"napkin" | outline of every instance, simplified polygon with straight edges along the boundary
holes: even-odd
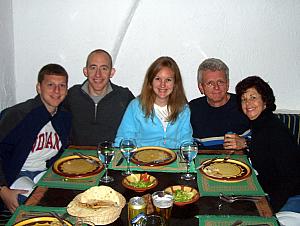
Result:
[[[44,171],[35,176],[33,180],[30,178],[26,176],[19,177],[18,179],[14,181],[14,182],[10,187],[10,189],[14,189],[27,190],[28,192],[21,195],[23,195],[27,197],[30,195],[33,190],[35,186],[35,185],[46,172],[47,171]]]

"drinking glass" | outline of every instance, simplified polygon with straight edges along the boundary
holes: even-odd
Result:
[[[126,160],[127,164],[127,168],[126,171],[125,171],[121,174],[126,176],[132,174],[131,170],[130,169],[130,160],[133,154],[133,151],[135,151],[137,147],[135,139],[129,138],[124,138],[126,139],[122,139],[120,143],[120,149],[123,155]]]
[[[158,215],[150,215],[146,216],[143,220],[142,219],[141,226],[166,226],[164,218]]]
[[[114,149],[111,141],[105,141],[101,143],[100,142],[97,149],[98,151],[98,155],[100,159],[101,154],[104,158],[105,172],[105,176],[104,176],[99,180],[104,183],[108,183],[114,181],[114,178],[110,176],[108,176],[108,168],[109,164],[111,161],[114,155]]]
[[[162,217],[164,218],[166,226],[167,225],[169,225],[169,221],[171,216],[171,213],[173,205],[173,195],[170,193],[163,191],[157,191],[152,194],[153,205],[155,206],[156,213]]]
[[[187,180],[191,180],[195,179],[195,176],[189,172],[190,166],[190,165],[193,160],[197,155],[198,151],[198,146],[196,142],[192,141],[189,141],[182,143],[180,147],[180,152],[182,156],[185,160],[187,163],[187,171],[183,176],[182,174],[181,179]]]

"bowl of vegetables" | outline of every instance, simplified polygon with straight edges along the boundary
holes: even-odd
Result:
[[[142,173],[144,174],[132,174],[126,177],[122,180],[122,185],[127,188],[133,190],[137,192],[143,192],[150,189],[154,188],[158,183],[157,179],[153,176],[150,175],[146,173]]]
[[[176,186],[171,186],[165,189],[165,191],[173,194],[174,199],[174,204],[178,206],[181,206],[189,204],[196,202],[199,198],[200,196],[198,191],[194,188],[188,186],[180,185],[174,185]]]

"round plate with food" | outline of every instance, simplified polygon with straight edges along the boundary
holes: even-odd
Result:
[[[53,171],[57,174],[61,176],[63,176],[67,178],[82,178],[91,177],[101,172],[104,167],[100,160],[97,157],[93,156],[88,156],[89,159],[75,155],[71,155],[71,156],[64,157],[57,160],[53,165]]]
[[[133,152],[133,155],[131,159],[132,162],[138,165],[145,166],[160,166],[167,165],[171,163],[176,160],[177,156],[175,152],[169,149],[161,147],[152,146],[148,146],[146,147],[142,147]]]
[[[142,173],[144,174],[132,174],[126,177],[122,180],[122,185],[127,188],[133,190],[137,192],[143,192],[150,189],[154,188],[158,183],[157,179],[153,176],[150,175],[146,173]]]
[[[62,226],[62,222],[61,224],[58,219],[54,217],[44,216],[39,216],[41,217],[36,217],[27,219],[19,222],[13,225],[16,226],[30,226],[41,225],[58,226]],[[71,226],[73,225],[68,221],[64,220],[64,225]]]
[[[198,191],[194,188],[188,186],[180,185],[173,185],[175,186],[171,186],[165,189],[165,191],[173,194],[174,205],[181,206],[189,204],[196,202],[199,198],[200,196]]]
[[[204,166],[200,168],[200,172],[206,177],[212,180],[220,182],[239,182],[248,178],[251,174],[251,170],[250,166],[243,162],[233,159],[218,158],[213,160],[207,160],[202,163],[200,163]]]

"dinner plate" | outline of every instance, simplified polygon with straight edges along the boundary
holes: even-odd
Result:
[[[93,176],[101,172],[103,168],[103,164],[101,162],[97,157],[91,156],[90,157],[96,160],[95,163],[92,163],[85,158],[75,155],[71,155],[57,160],[54,164],[52,170],[57,174],[61,176],[63,176],[67,178],[84,178]]]
[[[238,182],[244,180],[251,175],[251,170],[250,166],[240,161],[232,159],[216,158],[218,159],[216,159],[212,161],[209,159],[202,163],[203,165],[204,166],[200,168],[200,171],[203,175],[212,180],[222,182]]]
[[[19,222],[13,225],[16,226],[28,226],[45,225],[51,225],[51,222],[53,225],[53,222],[57,222],[59,223],[58,219],[54,217],[46,216],[42,216],[40,217],[36,217],[27,219]],[[72,224],[68,221],[64,220],[65,224],[65,225],[72,226]]]
[[[174,195],[177,190],[179,190],[191,193],[192,194],[191,198],[185,201],[176,201],[174,196],[174,204],[178,206],[182,206],[196,202],[199,198],[200,196],[198,191],[194,188],[188,186],[182,185],[176,185],[165,188],[165,191],[173,194]]]
[[[133,190],[137,192],[143,192],[147,190],[151,189],[157,186],[158,182],[156,178],[155,177],[148,174],[132,174],[126,177],[122,180],[122,185],[127,188]],[[143,188],[139,187],[133,186],[129,183],[133,182],[137,182],[143,180],[143,177],[145,177],[152,183],[148,186]]]
[[[132,162],[138,165],[151,166],[160,166],[169,164],[176,160],[176,156],[177,157],[175,152],[169,149],[161,147],[151,146],[147,146],[149,147],[143,147],[139,148],[134,152],[132,157],[131,160]]]

